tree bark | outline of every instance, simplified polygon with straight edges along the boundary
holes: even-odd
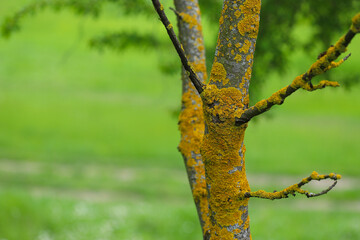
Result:
[[[204,133],[204,122],[201,98],[194,86],[189,79],[187,71],[182,67],[182,108],[179,120],[179,127],[181,134],[181,140],[178,148],[184,159],[185,164],[188,177],[192,192],[193,197],[197,210],[204,238],[208,234],[209,228],[208,204],[206,191],[205,174],[205,170],[200,151],[200,146]],[[177,17],[178,15],[179,38],[187,57],[199,79],[204,84],[207,76],[205,61],[205,51],[203,39],[200,10],[197,0],[174,0]]]
[[[210,218],[210,239],[237,239],[246,240],[251,239],[248,212],[248,198],[239,198],[240,193],[250,192],[245,170],[245,153],[244,136],[247,125],[235,126],[235,119],[240,116],[248,107],[249,101],[249,86],[252,68],[253,58],[259,26],[261,0],[225,0],[220,20],[220,28],[214,62],[211,70],[210,83],[201,94],[203,102],[204,114],[207,128],[201,148],[201,153],[205,166]]]

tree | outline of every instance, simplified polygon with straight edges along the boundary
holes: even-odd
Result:
[[[355,15],[351,28],[346,35],[324,53],[320,55],[318,60],[303,74],[295,78],[290,85],[273,94],[270,98],[260,101],[253,106],[249,108],[249,88],[252,71],[256,41],[259,29],[260,7],[261,0],[230,1],[225,0],[220,20],[220,31],[213,65],[210,76],[210,81],[206,86],[207,72],[199,6],[196,0],[176,0],[175,4],[179,27],[180,43],[177,39],[171,24],[167,19],[163,7],[157,0],[153,0],[154,5],[159,14],[180,57],[184,67],[182,75],[183,85],[182,110],[179,123],[182,137],[179,148],[184,158],[194,199],[198,212],[205,239],[250,239],[248,208],[249,197],[256,197],[270,199],[280,199],[296,193],[305,194],[308,198],[324,194],[333,188],[340,176],[336,174],[320,175],[315,172],[300,182],[278,192],[268,193],[261,191],[251,192],[246,176],[245,167],[245,153],[244,136],[248,122],[254,117],[263,113],[273,106],[282,104],[287,97],[301,88],[311,91],[330,86],[338,86],[337,82],[323,81],[316,85],[311,82],[312,78],[338,66],[347,59],[349,55],[338,62],[334,62],[346,49],[351,40],[360,30],[360,15]],[[321,180],[327,178],[334,180],[334,184],[319,194],[312,194],[300,188],[312,180]],[[81,13],[92,13],[97,14],[99,1],[92,1],[92,5],[86,2],[78,1],[64,1]],[[47,1],[42,1],[34,8],[26,11],[30,11],[46,6]],[[54,1],[54,8],[61,7],[64,2],[60,1]],[[137,8],[136,1],[122,4],[134,4]],[[4,26],[11,26],[11,22]]]
[[[204,62],[204,50],[201,30],[200,13],[197,1],[175,1],[176,10],[178,15],[181,44],[177,39],[172,26],[165,14],[164,8],[158,0],[152,0],[154,6],[172,41],[183,64],[183,106],[180,118],[180,127],[182,138],[179,148],[184,158],[194,199],[198,212],[203,231],[204,239],[251,239],[248,211],[248,204],[249,198],[254,197],[269,199],[281,199],[297,193],[312,197],[323,195],[332,189],[341,177],[337,174],[320,175],[314,171],[310,176],[291,186],[281,191],[271,193],[261,190],[251,193],[245,170],[245,151],[244,136],[248,123],[252,118],[269,110],[275,105],[281,105],[285,99],[300,88],[309,91],[330,87],[340,86],[337,82],[324,80],[315,86],[311,83],[312,78],[340,65],[349,58],[350,54],[339,61],[334,62],[342,53],[346,52],[346,48],[354,36],[360,32],[360,13],[354,17],[349,31],[325,52],[321,54],[311,67],[304,73],[294,79],[291,84],[274,93],[271,97],[260,101],[253,106],[249,108],[249,88],[256,42],[259,28],[261,0],[255,0],[235,1],[225,0],[219,22],[220,27],[215,56],[208,84],[204,84],[206,73]],[[334,180],[334,184],[318,194],[311,193],[300,188],[313,180],[321,180],[330,179]],[[200,111],[202,105],[204,117]],[[205,119],[205,131],[203,125]]]

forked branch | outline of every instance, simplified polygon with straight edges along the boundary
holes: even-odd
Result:
[[[267,111],[274,105],[281,105],[285,100],[289,96],[296,91],[301,88],[308,91],[312,91],[324,88],[328,86],[333,87],[337,87],[339,86],[338,82],[335,82],[323,80],[318,84],[314,86],[311,82],[312,78],[339,66],[349,58],[350,54],[336,63],[335,61],[342,53],[346,52],[346,48],[349,44],[356,34],[360,32],[360,13],[353,18],[351,27],[347,33],[342,37],[338,41],[335,45],[330,47],[325,53],[321,54],[318,60],[310,67],[308,71],[295,78],[290,85],[281,89],[268,98],[260,101],[253,106],[243,112],[241,116],[235,120],[235,124],[239,126],[250,121],[254,117]]]
[[[159,1],[160,0],[152,0],[152,2],[159,16],[161,21],[165,27],[170,38],[181,60],[182,64],[184,68],[188,73],[191,81],[199,93],[199,94],[203,91],[204,87],[204,84],[202,84],[195,72],[191,66],[186,56],[183,48],[174,31],[173,26],[168,19],[164,11],[164,7],[163,6]]]
[[[341,179],[341,175],[336,174],[332,173],[328,175],[320,175],[316,172],[314,171],[309,177],[302,179],[302,181],[289,187],[284,189],[284,190],[277,192],[268,192],[261,190],[254,192],[247,192],[241,195],[241,198],[248,198],[252,197],[268,199],[273,200],[277,199],[288,198],[289,193],[290,194],[295,196],[296,193],[302,194],[307,196],[307,198],[320,196],[325,194],[335,187],[336,184],[338,179]],[[313,180],[317,180],[320,181],[325,179],[330,179],[334,180],[334,182],[331,186],[324,190],[319,193],[312,193],[306,190],[303,190],[301,187],[307,184]]]

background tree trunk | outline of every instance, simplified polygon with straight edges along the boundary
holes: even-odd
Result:
[[[208,202],[207,198],[205,178],[205,170],[200,151],[200,146],[204,133],[204,122],[201,98],[194,86],[190,81],[186,71],[182,68],[182,108],[179,120],[179,126],[181,134],[181,141],[179,145],[179,150],[183,156],[190,185],[204,236],[208,233],[209,229]],[[191,64],[201,82],[205,82],[207,75],[205,61],[205,49],[203,39],[200,11],[197,0],[188,1],[184,0],[175,0],[174,2],[178,19],[179,35],[180,41]]]

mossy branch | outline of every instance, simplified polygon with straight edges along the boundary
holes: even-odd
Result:
[[[153,5],[159,16],[161,21],[165,27],[170,38],[181,60],[182,64],[184,68],[188,73],[191,81],[197,90],[199,94],[203,91],[204,87],[204,85],[199,79],[192,67],[185,54],[185,52],[183,48],[174,31],[173,26],[170,22],[165,13],[163,5],[158,1],[160,0],[152,0]]]
[[[254,117],[263,113],[271,109],[272,106],[277,105],[281,105],[285,100],[289,96],[296,91],[301,88],[308,91],[312,91],[324,88],[328,86],[333,87],[338,87],[339,83],[336,82],[323,80],[318,84],[314,86],[311,82],[312,78],[339,66],[350,57],[350,54],[336,63],[335,61],[342,53],[346,52],[347,47],[356,34],[360,32],[360,12],[352,19],[352,25],[346,34],[339,39],[335,45],[327,49],[327,51],[321,54],[316,62],[312,64],[308,71],[295,78],[290,85],[281,89],[268,98],[260,101],[253,106],[244,111],[244,112],[240,117],[235,119],[235,124],[239,126],[250,121]]]
[[[334,188],[337,183],[337,179],[341,179],[341,175],[336,174],[332,173],[327,175],[320,175],[316,172],[314,171],[309,177],[302,179],[302,181],[289,187],[284,189],[284,190],[277,192],[278,191],[272,192],[268,192],[261,190],[254,192],[248,192],[241,194],[241,198],[248,198],[252,197],[268,199],[273,200],[277,199],[288,198],[288,194],[295,195],[297,193],[305,195],[309,198],[311,197],[315,197],[323,195],[327,193],[332,189]],[[301,187],[307,184],[313,180],[317,180],[320,181],[325,179],[330,179],[334,180],[334,182],[331,186],[324,190],[319,193],[312,193],[306,190],[303,190]]]

